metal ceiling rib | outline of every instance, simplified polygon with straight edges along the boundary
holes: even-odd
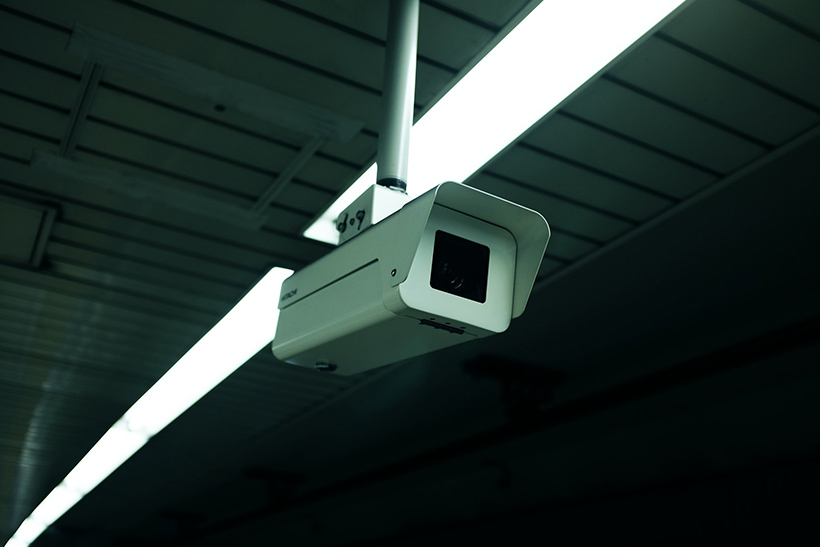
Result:
[[[8,535],[111,423],[273,264],[298,268],[324,254],[329,247],[300,237],[300,231],[375,155],[387,3],[358,0],[350,2],[249,0],[243,3],[81,0],[36,2],[3,0],[0,4],[0,181],[0,193],[59,207],[43,269],[31,270],[0,262],[0,535]],[[469,181],[481,189],[537,209],[548,219],[554,233],[539,275],[542,280],[595,253],[819,125],[820,110],[820,13],[800,0],[698,0],[545,119]],[[365,122],[364,127],[350,142],[326,142],[269,207],[271,219],[262,230],[246,230],[165,204],[144,202],[30,168],[32,150],[58,154],[79,89],[84,60],[65,52],[75,22],[95,27],[119,38]],[[142,177],[185,192],[248,208],[285,169],[310,137],[171,88],[116,68],[106,68],[78,134],[72,161]],[[158,492],[167,505],[193,507],[199,478],[220,469],[287,424],[369,379],[320,376],[278,363],[264,350],[158,437],[71,514],[73,526],[95,526],[108,521],[114,536],[128,524],[155,518]],[[433,0],[422,3],[417,106],[422,109],[528,2]],[[129,498],[112,495],[127,484]]]

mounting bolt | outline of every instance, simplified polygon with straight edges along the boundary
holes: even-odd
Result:
[[[336,227],[338,232],[342,233],[346,230],[347,226],[347,221],[348,215],[349,214],[345,213],[345,217],[337,223]]]
[[[362,224],[366,214],[366,210],[358,210],[356,213],[355,218],[359,221],[359,225],[357,229],[361,229]]]
[[[392,269],[391,274],[392,277],[395,277],[397,272],[397,270],[396,269]]]

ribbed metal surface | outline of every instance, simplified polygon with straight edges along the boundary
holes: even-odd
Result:
[[[6,537],[116,419],[272,265],[299,268],[324,254],[329,247],[300,237],[301,230],[375,155],[387,3],[343,6],[325,2],[294,3],[254,1],[237,4],[91,1],[7,2],[0,4],[0,193],[59,207],[59,215],[48,242],[44,267],[37,271],[0,263],[0,407],[0,484],[0,536]],[[172,203],[140,202],[120,193],[35,170],[28,165],[34,150],[56,154],[66,140],[83,85],[84,60],[65,52],[75,24],[95,27],[109,35],[362,121],[365,128],[347,143],[328,141],[271,204],[269,222],[260,230],[247,230],[179,209]],[[152,181],[191,195],[247,207],[275,180],[310,138],[110,66],[105,68],[78,132],[71,160]],[[221,464],[244,443],[323,404],[362,380],[315,376],[277,363],[265,350],[200,403],[140,453],[141,465],[157,468],[159,474],[148,482],[138,471],[128,495],[146,502],[165,483],[175,489],[181,474],[195,476]],[[428,5],[423,6],[417,103],[424,107],[524,4],[517,1],[504,6]],[[162,469],[169,450],[179,455],[178,465]],[[193,464],[193,454],[210,455]],[[128,464],[118,474],[129,478]]]
[[[303,267],[330,249],[300,236],[301,230],[375,157],[387,2],[190,1],[0,1],[0,194],[53,206],[59,210],[40,270],[0,262],[0,540],[5,539],[108,427],[272,266]],[[820,14],[815,3],[796,0],[698,0],[600,75],[467,182],[479,188],[538,210],[549,220],[553,234],[540,274],[542,280],[598,251],[817,126],[820,115]],[[225,224],[166,203],[143,201],[31,168],[33,150],[57,154],[66,137],[82,80],[84,61],[65,52],[75,22],[131,42],[361,121],[365,127],[348,142],[327,141],[269,207],[270,220],[258,231]],[[198,197],[249,208],[311,138],[111,67],[104,69],[70,160],[143,178]],[[152,516],[152,500],[190,498],[197,482],[213,475],[281,427],[369,379],[325,377],[278,363],[264,350],[157,438],[74,510],[71,526],[88,531],[124,509],[134,510],[133,522]],[[416,103],[423,110],[527,3],[450,1],[422,3]],[[127,484],[128,499],[114,493]]]
[[[820,62],[820,40],[805,3],[722,0],[696,2],[550,115],[517,144],[476,175],[470,183],[501,196],[535,207],[547,217],[554,232],[540,275],[547,276],[601,246],[605,245],[805,133],[820,122],[820,74],[811,68]]]

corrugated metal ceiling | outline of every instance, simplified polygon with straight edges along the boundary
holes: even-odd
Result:
[[[271,266],[300,267],[325,254],[330,247],[301,237],[301,230],[375,158],[387,3],[376,1],[200,1],[0,1],[0,195],[57,208],[41,268],[0,261],[0,536],[7,536],[123,412]],[[739,172],[763,163],[818,126],[820,113],[820,11],[815,3],[796,0],[698,0],[612,65],[467,183],[541,211],[554,231],[540,274],[542,282],[679,207]],[[182,491],[274,435],[279,427],[352,392],[375,375],[349,378],[321,376],[277,362],[264,350],[164,433],[77,508],[71,525],[86,531],[129,505],[114,493],[127,486],[130,501],[146,502],[173,485]],[[109,65],[103,68],[84,119],[76,114],[91,66],[66,50],[76,23],[239,80],[316,105],[363,124],[363,129],[346,143],[328,138],[268,207],[269,221],[259,230],[227,224],[168,200],[136,200],[127,193],[57,176],[30,166],[34,150],[58,156],[67,139],[77,139],[70,161],[151,182],[205,200],[249,208],[313,138]],[[502,2],[423,1],[416,98],[418,111],[425,109],[528,5],[527,1]],[[149,515],[144,510],[115,529],[115,535]],[[153,481],[139,480],[146,467],[157,471]]]

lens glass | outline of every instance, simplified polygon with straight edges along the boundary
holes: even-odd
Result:
[[[434,289],[458,296],[481,303],[486,302],[486,295],[489,261],[489,248],[480,244],[443,231],[436,231],[430,280],[430,286]]]

